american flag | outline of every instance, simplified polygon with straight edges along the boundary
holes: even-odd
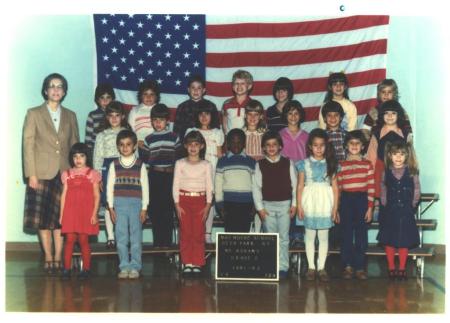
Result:
[[[190,77],[196,74],[202,75],[207,81],[207,99],[213,101],[220,110],[224,100],[232,96],[231,85],[232,74],[238,69],[245,69],[253,75],[254,83],[251,97],[262,102],[266,108],[273,104],[272,87],[276,79],[283,76],[291,79],[294,85],[294,99],[299,100],[306,109],[306,118],[308,122],[303,126],[307,129],[315,127],[320,107],[325,96],[328,76],[331,72],[345,72],[349,80],[349,97],[356,104],[360,118],[376,105],[376,86],[386,75],[386,58],[389,16],[311,17],[263,17],[160,14],[113,15],[95,14],[94,20],[97,56],[97,83],[108,82],[113,84],[118,99],[130,107],[137,104],[136,92],[139,83],[146,79],[156,80],[162,89],[161,102],[174,109],[187,98],[187,83]]]

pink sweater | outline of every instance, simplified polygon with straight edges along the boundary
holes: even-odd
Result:
[[[190,163],[186,157],[177,161],[175,165],[173,187],[173,196],[175,204],[179,202],[179,191],[182,190],[190,192],[206,192],[206,199],[207,203],[211,203],[213,190],[212,171],[212,167],[211,163],[205,160],[202,160],[196,163]]]

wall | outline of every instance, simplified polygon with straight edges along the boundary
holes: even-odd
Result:
[[[81,16],[61,15],[57,16],[30,16],[15,23],[9,48],[9,74],[7,74],[9,99],[8,104],[8,121],[6,132],[11,139],[6,161],[8,166],[5,179],[6,195],[6,242],[37,242],[36,236],[24,234],[22,230],[23,208],[25,185],[23,184],[21,162],[21,142],[23,121],[28,108],[41,104],[43,100],[40,94],[41,83],[45,76],[52,72],[59,72],[69,80],[69,91],[63,104],[76,112],[80,128],[81,139],[84,139],[84,126],[87,114],[94,107],[93,98],[94,81],[92,74],[94,59],[93,28],[90,16],[85,15]],[[401,96],[400,100],[411,118],[415,137],[415,144],[421,167],[422,192],[439,192],[441,200],[425,214],[425,218],[433,218],[438,220],[437,230],[425,233],[425,243],[445,244],[444,229],[444,167],[446,158],[441,143],[444,124],[443,112],[445,87],[443,70],[446,57],[442,45],[444,38],[444,29],[440,22],[433,17],[391,17],[387,67],[387,75],[398,82]],[[100,239],[105,240],[102,233]]]

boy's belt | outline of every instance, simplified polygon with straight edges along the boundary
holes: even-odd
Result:
[[[184,196],[192,196],[190,197],[195,196],[193,197],[198,196],[205,196],[206,194],[206,192],[202,191],[204,192],[193,192],[181,191],[180,190],[179,195]]]

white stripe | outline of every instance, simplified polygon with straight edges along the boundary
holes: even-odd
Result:
[[[330,72],[339,71],[343,71],[347,73],[362,72],[371,69],[384,69],[386,66],[386,54],[379,54],[348,60],[300,65],[272,67],[274,66],[262,67],[239,66],[239,68],[244,69],[251,73],[255,81],[271,81],[283,76],[292,80],[301,79],[305,79],[323,77],[328,77]],[[236,71],[237,67],[223,68],[218,68],[206,67],[206,80],[212,82],[231,82],[232,75]]]
[[[382,39],[386,39],[388,35],[388,25],[382,25],[362,29],[325,34],[293,37],[265,38],[245,38],[223,39],[206,39],[206,53],[225,53],[248,52],[277,52],[301,50],[306,50],[351,45],[374,40]]]
[[[330,19],[343,18],[336,16],[337,17],[329,16],[315,16],[311,17],[307,16],[263,16],[265,15],[257,16],[240,16],[236,14],[224,16],[224,15],[219,16],[211,15],[207,15],[205,20],[207,25],[233,24],[246,23],[281,23],[300,22],[311,21],[326,20]]]

